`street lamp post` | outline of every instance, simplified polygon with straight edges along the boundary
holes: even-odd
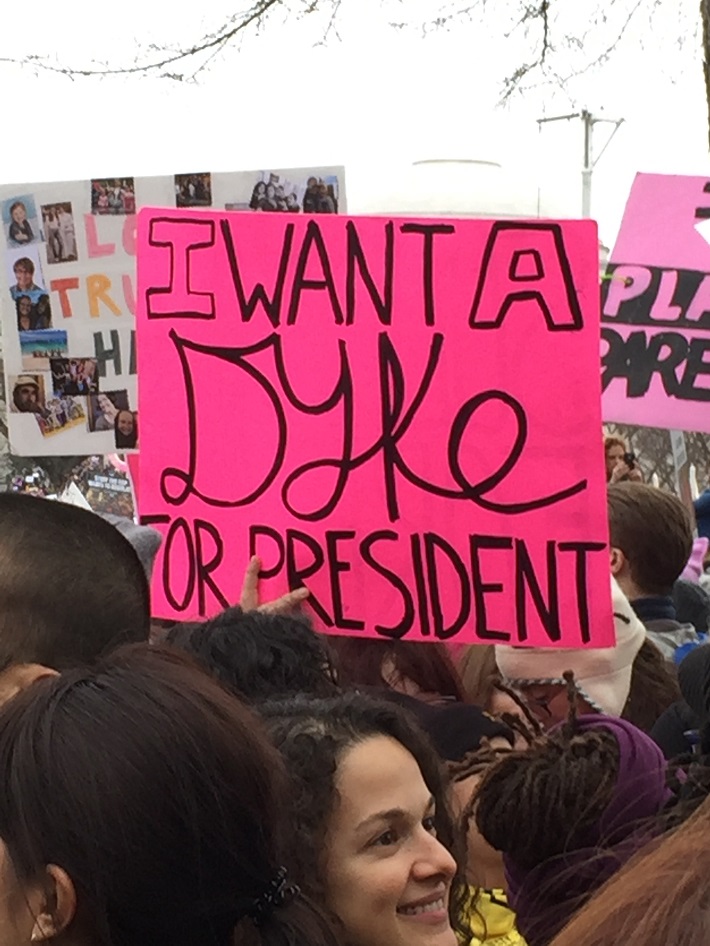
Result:
[[[537,119],[539,128],[545,123],[560,121],[569,121],[575,119],[581,119],[584,127],[584,144],[582,174],[582,217],[587,218],[591,217],[592,178],[594,169],[624,121],[624,119],[611,119],[596,117],[586,109],[579,112],[546,118]],[[595,158],[593,149],[593,136],[594,126],[601,123],[612,124],[614,127],[604,146]]]

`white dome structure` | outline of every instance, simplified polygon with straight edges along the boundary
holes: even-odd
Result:
[[[393,183],[386,193],[369,193],[366,201],[358,200],[351,202],[350,211],[361,214],[383,214],[501,218],[569,218],[578,216],[578,208],[571,207],[568,201],[552,198],[549,192],[542,195],[538,185],[527,172],[508,169],[497,160],[464,158],[417,160],[393,178]]]

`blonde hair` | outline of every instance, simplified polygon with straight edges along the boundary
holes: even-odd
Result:
[[[484,709],[490,708],[496,685],[501,679],[496,661],[494,645],[476,645],[465,648],[458,660],[458,667],[459,675],[466,697],[467,701]]]
[[[626,452],[628,448],[626,442],[618,436],[606,436],[604,439],[604,447],[605,455],[608,454],[609,450],[616,446],[620,446]]]

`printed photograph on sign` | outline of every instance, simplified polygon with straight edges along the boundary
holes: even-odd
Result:
[[[98,179],[91,180],[91,209],[93,214],[100,215],[131,215],[136,213],[136,204],[134,178],[124,178]]]
[[[6,270],[12,299],[16,301],[20,295],[28,296],[35,305],[39,300],[40,296],[47,295],[47,291],[37,246],[33,245],[19,249],[8,251],[6,255]]]
[[[65,431],[84,424],[86,420],[86,414],[83,399],[67,396],[59,396],[55,395],[47,398],[45,409],[35,415],[40,431],[44,437],[52,437]]]
[[[89,431],[94,432],[114,431],[119,411],[129,411],[128,391],[124,390],[103,392],[90,396],[88,401],[89,411]]]
[[[257,212],[273,212],[323,214],[339,213],[339,183],[337,175],[328,175],[320,176],[313,174],[296,178],[280,172],[264,171],[257,176],[249,194],[249,181],[244,182],[245,190],[224,205],[226,210],[249,210]]]
[[[2,217],[3,227],[8,246],[13,249],[19,247],[21,248],[40,241],[42,236],[33,195],[25,195],[8,199],[2,201]]]
[[[35,302],[30,295],[18,294],[14,301],[17,315],[17,328],[19,332],[52,328],[52,318],[50,298],[48,294],[35,295]]]
[[[10,399],[10,408],[13,413],[32,414],[41,415],[45,408],[45,385],[44,374],[23,374],[10,379],[11,394]]]
[[[13,476],[10,488],[12,492],[19,492],[46,498],[56,498],[58,489],[47,472],[39,466],[35,465],[24,469]]]
[[[47,252],[47,263],[52,264],[77,261],[78,257],[74,216],[71,202],[65,202],[45,205],[42,206],[42,216]]]
[[[130,163],[115,162],[116,175],[100,176],[103,169],[83,179],[0,184],[0,253],[0,309],[6,393],[11,391],[10,378],[39,369],[35,358],[43,358],[47,392],[52,390],[47,351],[38,343],[20,344],[18,333],[66,329],[69,343],[49,352],[57,357],[92,357],[98,359],[102,380],[98,391],[126,392],[128,398],[119,397],[115,410],[136,410],[138,384],[135,321],[138,298],[136,244],[137,204],[176,210],[178,194],[181,205],[199,207],[208,202],[223,209],[226,202],[237,201],[248,206],[257,182],[273,180],[297,195],[299,212],[288,219],[303,215],[303,200],[310,176],[327,183],[340,213],[346,209],[346,180],[343,168],[323,164],[304,169],[262,168],[206,173],[210,160],[195,162],[191,174],[189,162],[158,177],[133,177]],[[76,425],[64,436],[42,438],[36,425],[13,413],[8,416],[8,438],[13,456],[90,456],[115,450],[115,416],[111,407],[103,421],[88,402],[84,404],[86,425]],[[15,235],[25,230],[23,214],[32,235],[32,243],[10,243],[11,207],[19,202],[25,206],[15,208]]]
[[[23,369],[30,371],[50,371],[50,359],[62,358],[67,355],[68,349],[67,332],[62,330],[51,330],[21,331],[19,335]]]
[[[111,458],[99,456],[86,457],[72,472],[71,479],[84,497],[93,511],[121,516],[133,520],[135,513],[132,486],[128,473],[119,469],[111,462]]]
[[[210,207],[212,203],[211,173],[194,173],[192,174],[176,174],[174,180],[176,207]]]
[[[119,410],[116,416],[114,425],[115,435],[115,445],[117,450],[121,450],[134,449],[138,447],[138,416],[137,412],[128,410]]]
[[[73,396],[97,394],[99,390],[99,378],[97,360],[93,358],[50,358],[50,365],[52,380],[52,389],[55,395],[62,396]]]

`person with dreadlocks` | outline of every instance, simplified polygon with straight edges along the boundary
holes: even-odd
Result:
[[[578,692],[572,673],[565,673],[569,710],[567,722],[536,738],[527,749],[506,754],[486,771],[476,794],[473,812],[479,832],[494,849],[502,853],[509,901],[517,916],[517,927],[530,946],[546,946],[594,892],[653,836],[659,814],[672,796],[666,784],[664,756],[651,738],[624,720],[598,715],[576,717]]]
[[[451,724],[445,717],[452,711],[444,708],[426,729],[439,752],[447,743],[451,746],[444,756],[452,783],[453,808],[459,820],[462,835],[466,837],[466,877],[470,890],[469,904],[470,914],[469,920],[473,936],[469,946],[526,946],[517,926],[515,914],[507,899],[503,857],[483,837],[472,816],[479,786],[487,770],[501,758],[512,751],[514,743],[514,733],[528,735],[518,714],[505,715],[511,726],[491,720],[499,728],[480,738],[475,738],[476,726],[466,727],[473,736],[465,742],[452,743],[450,738],[442,739],[441,733],[449,729]],[[464,707],[468,711],[476,707]],[[535,722],[531,719],[530,723],[534,728]],[[526,711],[521,707],[521,716]]]

